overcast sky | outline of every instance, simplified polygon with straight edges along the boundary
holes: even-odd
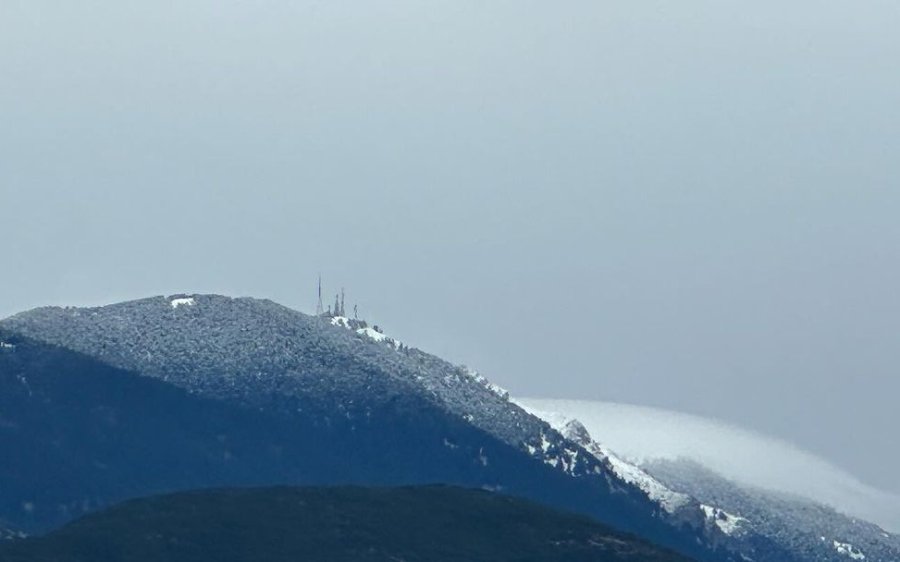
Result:
[[[210,292],[267,297],[304,311],[314,311],[316,276],[321,271],[330,292],[344,285],[363,315],[411,344],[474,367],[519,395],[600,399],[654,406],[714,417],[792,441],[879,487],[900,491],[900,157],[900,4],[893,0],[739,2],[730,0],[541,2],[515,1],[79,1],[2,0],[0,9],[0,317],[43,304],[97,304],[156,294]]]

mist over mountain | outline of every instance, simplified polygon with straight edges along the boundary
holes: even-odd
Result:
[[[689,497],[701,502],[705,510],[716,514],[716,523],[763,535],[802,560],[843,560],[847,558],[891,562],[900,559],[900,536],[888,532],[874,523],[854,516],[841,504],[829,505],[826,499],[846,498],[852,507],[866,506],[871,510],[882,506],[895,510],[900,506],[890,502],[890,494],[883,493],[860,497],[856,493],[865,486],[821,461],[777,441],[692,416],[646,408],[596,402],[528,398],[515,401],[566,433],[566,428],[578,427],[585,437],[598,436],[593,447],[618,462],[625,474],[654,496],[680,502]],[[832,484],[831,495],[817,497],[815,491]],[[872,495],[881,502],[871,503]]]
[[[853,559],[880,560],[890,561],[900,558],[900,536],[888,533],[876,524],[841,513],[834,508],[805,497],[753,486],[730,480],[696,462],[685,459],[673,460],[657,459],[641,464],[642,468],[673,489],[735,513],[740,513],[760,532],[778,542],[789,545],[793,551],[806,552],[812,555],[824,550],[839,558],[845,556]]]
[[[687,414],[642,406],[593,401],[524,398],[517,401],[540,410],[560,413],[578,419],[593,433],[601,436],[604,444],[625,458],[638,464],[660,460],[691,460],[727,478],[753,487],[796,495],[828,505],[842,513],[872,521],[893,532],[900,532],[900,496],[868,486],[843,470],[789,443],[718,421]]]

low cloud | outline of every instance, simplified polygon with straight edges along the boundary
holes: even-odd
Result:
[[[538,399],[516,399],[527,407],[546,412],[555,412],[580,420],[595,439],[620,455],[638,464],[655,459],[691,459],[728,478],[744,484],[800,495],[833,507],[838,511],[873,522],[892,532],[900,532],[900,496],[874,488],[861,482],[857,478],[824,460],[787,442],[733,426],[719,421],[676,412],[646,407],[594,401]]]

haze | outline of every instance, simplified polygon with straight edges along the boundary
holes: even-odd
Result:
[[[315,311],[316,276],[323,274],[330,294],[343,285],[362,315],[412,345],[472,366],[518,395],[602,400],[647,405],[717,418],[795,443],[875,486],[899,492],[900,360],[900,159],[900,5],[893,1],[757,2],[375,2],[58,2],[13,0],[0,3],[0,264],[0,317],[44,304],[97,304],[157,294],[208,292],[267,297],[307,312]]]

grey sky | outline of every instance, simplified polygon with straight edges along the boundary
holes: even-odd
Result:
[[[95,304],[161,293],[210,292],[267,297],[312,312],[316,274],[322,272],[331,291],[344,284],[361,313],[412,344],[476,368],[517,394],[630,402],[710,415],[793,441],[878,486],[900,491],[900,376],[900,34],[900,6],[896,1],[476,2],[222,2],[64,2],[0,1],[0,317],[41,304]]]

